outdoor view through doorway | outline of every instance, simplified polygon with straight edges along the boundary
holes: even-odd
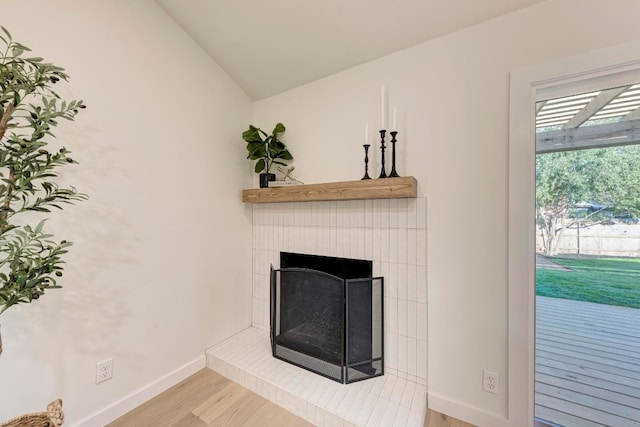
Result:
[[[540,101],[536,105],[536,271],[535,416],[543,425],[571,427],[610,426],[640,426],[640,83]]]

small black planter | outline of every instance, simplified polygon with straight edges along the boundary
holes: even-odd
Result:
[[[260,173],[259,176],[259,187],[262,188],[267,188],[270,181],[275,181],[276,177],[274,173]]]

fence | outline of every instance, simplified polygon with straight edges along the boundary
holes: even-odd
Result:
[[[557,249],[557,254],[578,254],[600,256],[635,257],[640,257],[640,224],[629,224],[618,223],[609,225],[593,225],[576,227],[564,230],[563,234],[558,244]],[[543,242],[540,229],[537,229],[536,243],[538,251],[543,251]]]

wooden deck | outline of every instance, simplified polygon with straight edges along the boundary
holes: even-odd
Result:
[[[536,320],[536,377],[535,416],[556,425],[567,427],[640,427],[640,310],[613,306],[543,297],[537,297]]]

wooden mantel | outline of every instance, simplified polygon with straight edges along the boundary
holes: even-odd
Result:
[[[374,199],[417,198],[417,180],[413,177],[399,177],[397,178],[389,178],[314,184],[288,186],[257,189],[245,189],[242,193],[242,201],[246,203],[270,203],[293,202],[324,201],[347,200]]]

